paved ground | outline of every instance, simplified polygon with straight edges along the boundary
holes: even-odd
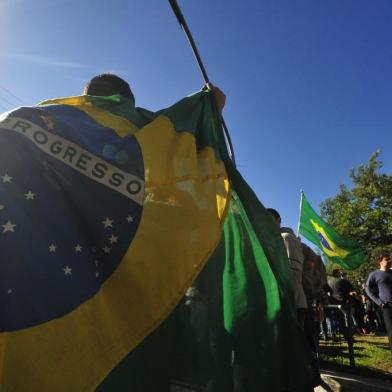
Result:
[[[315,389],[315,392],[379,392],[392,391],[392,375],[391,378],[391,382],[389,382],[372,379],[362,377],[345,373],[336,372],[332,371],[323,371],[322,374],[322,378],[325,384]]]
[[[391,382],[384,381],[366,378],[350,374],[332,371],[323,371],[322,373],[323,385],[315,388],[314,392],[381,392],[392,391],[392,375],[391,378]],[[200,391],[184,385],[180,386],[173,386],[171,392],[198,392]]]

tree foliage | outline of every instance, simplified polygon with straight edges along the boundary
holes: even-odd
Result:
[[[357,169],[352,169],[349,174],[352,181],[352,188],[350,189],[345,185],[341,185],[339,192],[335,197],[326,199],[321,205],[321,216],[341,234],[356,240],[362,245],[369,259],[355,271],[347,272],[347,276],[355,282],[366,280],[368,273],[376,268],[374,261],[381,250],[388,250],[392,252],[392,176],[381,172],[382,163],[379,159],[380,151],[376,151],[370,158],[368,163],[360,165]],[[327,270],[332,269],[334,265],[328,265]]]

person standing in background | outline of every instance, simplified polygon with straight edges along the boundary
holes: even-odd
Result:
[[[294,297],[297,310],[297,317],[302,329],[304,329],[304,323],[308,307],[307,302],[302,283],[302,279],[304,259],[300,240],[295,235],[293,229],[286,227],[281,227],[281,218],[279,212],[272,208],[268,208],[268,210],[279,227],[280,229],[282,238],[285,246],[289,261],[290,268],[292,273],[292,278],[294,293]]]
[[[390,253],[383,251],[377,259],[377,261],[379,268],[369,274],[365,288],[366,293],[370,298],[374,302],[381,308],[385,326],[392,354],[392,274]]]

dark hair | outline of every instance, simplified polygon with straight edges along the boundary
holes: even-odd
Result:
[[[376,260],[378,264],[379,263],[380,263],[383,258],[388,258],[389,260],[390,256],[390,252],[386,251],[387,250],[382,250],[378,255]]]
[[[272,208],[267,208],[267,211],[273,216],[276,221],[281,220],[281,217],[277,210],[276,210]]]
[[[121,78],[114,74],[105,73],[93,77],[85,86],[84,90],[84,94],[99,96],[109,96],[118,94],[125,98],[129,99],[134,103],[134,96],[132,92],[128,83]]]
[[[339,269],[334,269],[332,272],[332,276],[337,277],[341,277],[342,275],[341,270]]]

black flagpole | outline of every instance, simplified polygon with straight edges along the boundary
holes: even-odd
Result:
[[[188,40],[191,47],[204,80],[207,86],[211,86],[210,82],[203,63],[200,56],[197,48],[192,36],[184,17],[180,9],[176,0],[168,0],[176,17]],[[234,151],[232,143],[229,132],[222,115],[220,115],[221,122],[227,142],[228,142],[231,159],[235,166],[235,160]]]

